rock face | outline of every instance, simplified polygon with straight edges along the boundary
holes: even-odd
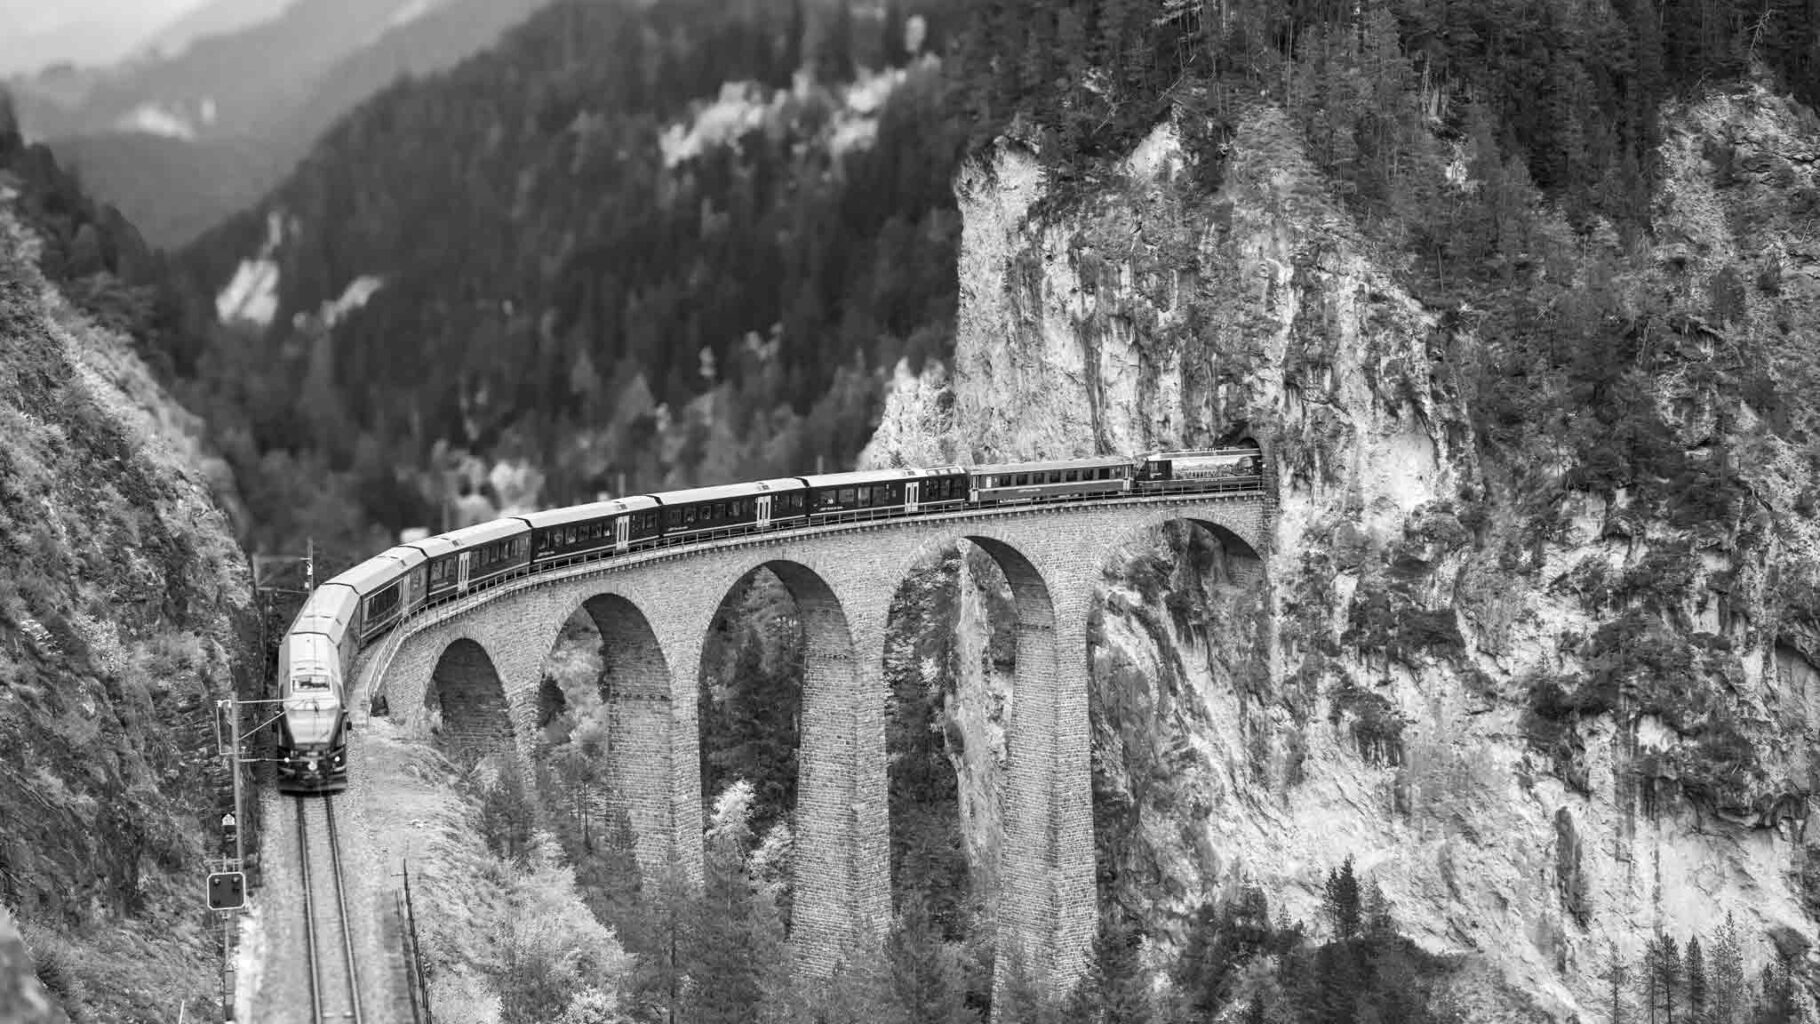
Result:
[[[216,997],[214,931],[198,911],[216,833],[217,790],[229,781],[216,748],[212,705],[233,690],[236,663],[257,665],[242,628],[251,623],[246,563],[195,459],[184,413],[154,383],[124,337],[97,327],[71,308],[36,269],[37,240],[16,219],[6,173],[0,170],[0,903],[15,913],[43,981],[75,1020],[172,1019],[186,998],[192,1009]],[[16,957],[0,951],[0,992],[39,992],[18,986]],[[12,1020],[6,998],[0,994],[0,1019]]]
[[[19,936],[11,916],[4,908],[0,908],[0,1019],[19,1024],[67,1024],[69,1018],[58,1006],[36,976],[36,966]]]
[[[1168,124],[1157,129],[1108,188],[1065,197],[1046,181],[1038,159],[1007,144],[956,182],[964,217],[959,338],[951,374],[901,382],[866,462],[987,461],[1200,446],[1249,435],[1266,444],[1280,480],[1280,513],[1268,551],[1241,551],[1186,528],[1134,541],[1132,559],[1109,569],[1095,636],[1095,794],[1103,900],[1136,910],[1154,944],[1179,942],[1192,908],[1243,881],[1262,885],[1274,906],[1320,930],[1322,880],[1346,855],[1386,892],[1400,929],[1432,952],[1470,954],[1489,969],[1467,971],[1475,1019],[1606,1017],[1613,953],[1635,965],[1651,935],[1704,936],[1735,914],[1751,973],[1780,947],[1801,957],[1816,939],[1816,874],[1805,841],[1820,636],[1812,596],[1820,551],[1811,514],[1807,406],[1734,391],[1709,368],[1748,349],[1780,374],[1807,374],[1820,275],[1820,219],[1812,215],[1820,121],[1791,103],[1749,88],[1667,113],[1654,245],[1623,252],[1602,228],[1581,235],[1577,288],[1601,245],[1619,271],[1603,285],[1666,307],[1679,362],[1651,386],[1674,446],[1698,465],[1732,465],[1751,497],[1729,518],[1694,517],[1624,490],[1575,489],[1566,452],[1542,451],[1527,465],[1482,443],[1474,424],[1486,351],[1467,307],[1428,309],[1410,293],[1398,263],[1332,199],[1285,115],[1262,105],[1241,120],[1217,191],[1200,185]]]

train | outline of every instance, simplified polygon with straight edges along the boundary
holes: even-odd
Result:
[[[280,643],[278,677],[282,707],[279,724],[278,789],[289,794],[334,793],[347,788],[348,697],[355,660],[360,652],[415,613],[525,575],[667,546],[854,520],[935,515],[957,511],[1055,501],[1075,502],[1179,492],[1211,493],[1262,491],[1265,464],[1260,446],[1249,441],[1223,448],[1020,463],[821,474],[616,498],[495,520],[389,548],[315,588]]]

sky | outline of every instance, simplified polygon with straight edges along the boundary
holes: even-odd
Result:
[[[0,75],[35,71],[46,65],[66,61],[89,65],[109,63],[122,57],[153,33],[188,11],[201,6],[206,0],[0,0]]]

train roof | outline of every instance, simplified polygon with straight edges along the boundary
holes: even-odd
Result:
[[[373,557],[334,577],[329,583],[348,586],[364,597],[393,583],[406,571],[407,566],[386,552]],[[420,562],[423,558],[422,553],[410,548]]]
[[[799,478],[781,478],[755,482],[658,493],[648,496],[661,505],[678,505],[761,496],[767,494],[805,490],[807,488]]]
[[[299,669],[312,670],[334,666],[338,668],[339,660],[337,649],[326,635],[314,632],[305,632],[288,635],[285,642],[288,646],[285,655],[286,669],[292,673]]]
[[[1093,468],[1121,465],[1130,466],[1133,460],[1124,456],[1094,456],[1073,459],[1045,461],[977,465],[966,467],[971,473],[1044,472],[1054,470]]]
[[[290,628],[289,633],[322,633],[328,636],[333,628],[344,630],[353,617],[359,604],[361,594],[338,578],[318,587],[309,597]]]
[[[661,504],[656,499],[646,496],[629,496],[627,497],[540,511],[517,517],[533,528],[543,528],[568,525],[626,513],[642,511],[657,507]]]
[[[382,557],[390,558],[399,563],[402,568],[408,570],[423,564],[426,560],[425,554],[418,548],[402,544],[382,552]]]
[[[929,469],[901,468],[803,476],[798,479],[808,486],[814,488],[850,486],[921,479],[932,476],[964,474],[966,470],[962,467],[940,467]]]
[[[417,549],[427,556],[434,557],[516,536],[527,531],[528,527],[523,519],[514,517],[487,522],[426,538],[406,546]]]
[[[1152,459],[1161,458],[1205,457],[1247,454],[1256,454],[1262,451],[1257,442],[1243,442],[1238,444],[1216,448],[1150,452],[1145,456]]]

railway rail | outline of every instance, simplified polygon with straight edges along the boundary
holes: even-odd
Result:
[[[305,945],[310,986],[311,1024],[363,1024],[351,918],[348,909],[338,835],[331,797],[296,797],[300,871],[304,895]]]

